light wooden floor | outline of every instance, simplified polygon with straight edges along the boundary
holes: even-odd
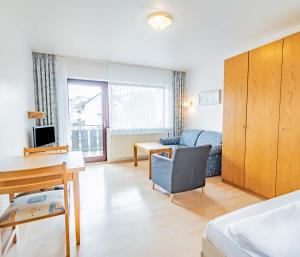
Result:
[[[76,250],[74,234],[73,214],[71,213],[72,228],[71,235],[71,255],[85,257],[183,257],[199,257],[201,249],[201,233],[208,221],[218,216],[236,209],[261,201],[262,200],[221,182],[220,177],[207,179],[207,185],[203,194],[200,190],[175,195],[176,204],[171,203],[168,196],[160,191],[152,191],[151,183],[147,178],[147,160],[139,163],[139,167],[133,167],[131,162],[116,164],[100,164],[88,166],[86,172],[81,174],[81,246]],[[41,256],[45,257],[64,256],[64,220],[63,216],[53,218],[20,226],[20,240],[10,251],[7,256],[37,257]]]

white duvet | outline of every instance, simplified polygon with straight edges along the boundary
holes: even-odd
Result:
[[[225,234],[234,240],[238,245],[252,256],[271,257],[300,257],[300,201],[280,207],[256,216],[251,217],[228,225],[225,230]]]

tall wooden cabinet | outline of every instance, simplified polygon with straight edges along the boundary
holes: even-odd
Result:
[[[245,143],[246,115],[247,93],[248,67],[248,53],[245,53],[225,61],[224,92],[224,104],[223,135],[222,174],[224,180],[240,186],[244,186],[244,172],[240,171],[244,169]]]
[[[300,64],[300,33],[299,33],[250,51],[246,53],[229,59],[225,61],[224,82],[224,111],[222,176],[224,180],[245,188],[258,194],[269,198],[300,189]]]
[[[245,187],[254,192],[267,197],[275,197],[276,168],[278,133],[281,74],[282,50],[283,39],[256,49],[249,52],[248,96],[247,107],[246,153],[245,158]]]
[[[300,188],[300,33],[284,38],[282,77],[281,95],[280,116],[279,131],[278,154],[277,177],[276,186],[276,192],[278,196]]]

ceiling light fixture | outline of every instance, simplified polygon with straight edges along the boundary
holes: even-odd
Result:
[[[169,15],[165,13],[154,13],[150,15],[148,19],[148,23],[152,28],[161,31],[159,30],[163,30],[170,26],[172,23],[172,17]]]

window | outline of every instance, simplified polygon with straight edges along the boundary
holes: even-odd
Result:
[[[69,79],[68,82],[69,104],[70,129],[71,143],[71,149],[74,151],[78,150],[82,151],[87,162],[94,161],[105,160],[106,158],[105,139],[106,141],[105,132],[106,126],[104,126],[107,122],[107,83],[94,81],[79,80]]]
[[[109,83],[109,107],[110,113],[109,117],[111,129],[120,130],[153,130],[170,129],[170,115],[169,92],[168,87],[160,86],[135,85],[120,83]]]

